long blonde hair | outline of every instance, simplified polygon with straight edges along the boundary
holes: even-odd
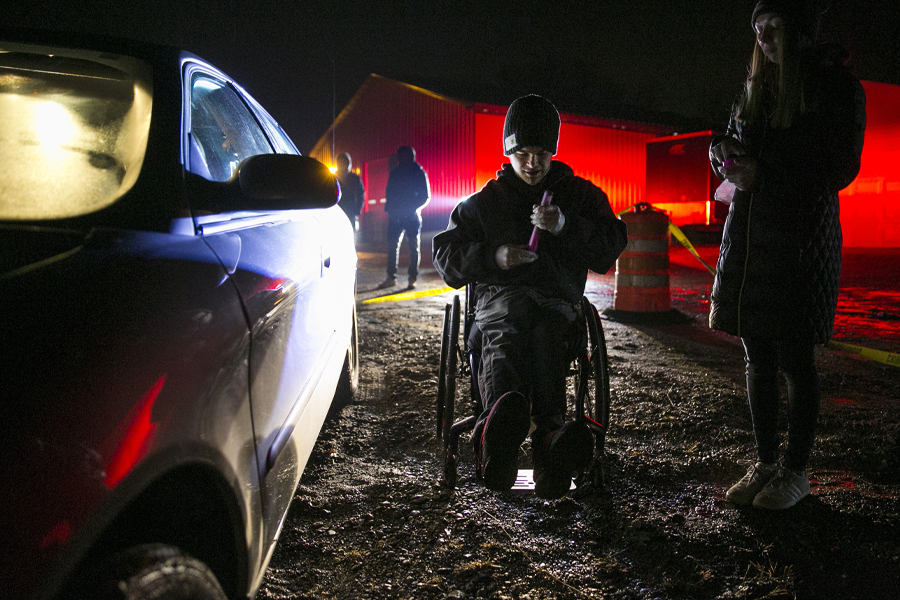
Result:
[[[789,128],[795,116],[805,110],[805,105],[800,68],[800,49],[811,44],[790,22],[784,21],[784,42],[778,46],[779,63],[771,62],[762,51],[759,44],[755,44],[744,92],[734,117],[740,122],[755,125],[767,121],[769,125],[775,128]]]

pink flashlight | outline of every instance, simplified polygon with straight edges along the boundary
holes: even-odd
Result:
[[[540,229],[535,225],[528,244],[528,250],[532,252],[536,251],[540,234]],[[544,192],[541,203],[541,206],[549,205],[551,203],[553,194],[549,190]]]

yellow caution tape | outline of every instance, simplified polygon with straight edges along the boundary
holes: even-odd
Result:
[[[885,364],[896,367],[900,367],[900,354],[877,350],[859,346],[836,341],[832,339],[828,344],[829,347],[856,355]]]
[[[840,342],[832,339],[828,344],[829,347],[856,355],[885,364],[896,367],[900,367],[900,354],[888,352]],[[360,304],[369,304],[409,300],[446,293],[460,288],[445,287],[415,292],[406,292],[364,300]],[[711,274],[716,274],[716,269],[708,264],[701,258],[692,244],[678,227],[669,218],[668,229],[675,239],[679,242],[705,266]],[[615,214],[620,216],[638,205],[634,205]],[[652,206],[648,205],[652,211],[662,212]]]
[[[697,251],[678,226],[675,225],[669,217],[668,222],[668,230],[673,236],[678,241],[705,266],[710,273],[716,275],[716,269],[704,261],[699,255]],[[645,207],[656,212],[664,212],[647,203],[638,203],[616,213],[617,216],[621,216],[634,208],[641,207]]]
[[[900,354],[878,350],[831,340],[828,346],[834,349],[846,352],[895,367],[900,367]],[[669,219],[668,229],[672,236],[677,240],[707,268],[711,274],[716,275],[716,269],[704,261],[682,231]],[[651,210],[658,212],[664,212],[646,203],[639,203],[631,206],[615,214],[620,216],[639,206],[645,206]]]
[[[711,274],[716,275],[716,269],[704,261],[699,255],[695,248],[679,228],[670,219],[669,221],[668,228],[674,237],[692,254],[704,265]]]
[[[360,304],[368,304],[390,302],[409,300],[430,296],[438,295],[458,289],[459,288],[446,287],[414,292],[405,292],[363,300]]]

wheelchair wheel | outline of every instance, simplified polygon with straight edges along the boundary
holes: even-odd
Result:
[[[453,436],[455,406],[460,353],[459,349],[460,305],[459,297],[455,295],[452,304],[446,304],[442,334],[441,365],[437,409],[438,435],[441,441],[441,454],[443,475],[442,486],[449,488],[455,488],[458,478],[458,445]]]
[[[590,378],[585,404],[585,414],[591,418],[599,427],[595,430],[596,448],[602,453],[609,426],[610,406],[610,390],[608,356],[605,337],[601,321],[595,307],[583,298],[583,304],[585,308],[589,342],[588,353],[590,368]]]
[[[460,301],[458,296],[454,296],[452,305],[448,305],[449,309],[449,326],[447,350],[446,379],[444,383],[445,395],[442,419],[442,438],[445,448],[450,441],[450,429],[453,425],[459,361],[460,356],[459,345],[460,315]]]
[[[582,304],[587,332],[587,346],[578,361],[576,377],[577,381],[576,417],[586,421],[594,436],[594,458],[590,469],[576,478],[576,484],[579,488],[584,484],[589,483],[596,487],[602,487],[604,479],[602,465],[604,455],[605,439],[609,425],[609,412],[610,398],[608,360],[605,338],[599,316],[594,306],[584,297]]]
[[[450,345],[449,331],[450,333],[451,303],[445,305],[442,328],[440,354],[440,361],[438,385],[438,390],[436,400],[436,434],[439,440],[443,440],[443,418],[446,400],[447,363]]]

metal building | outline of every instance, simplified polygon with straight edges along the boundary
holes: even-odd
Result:
[[[359,228],[363,241],[379,241],[385,237],[386,215],[383,209],[384,191],[392,158],[399,146],[408,145],[416,149],[416,158],[428,174],[433,198],[422,213],[424,231],[443,230],[446,226],[450,212],[459,201],[480,189],[508,159],[502,153],[502,130],[507,107],[459,100],[374,74],[369,77],[309,154],[331,166],[336,154],[347,152],[351,155],[354,169],[363,180],[366,192],[366,203]],[[644,200],[647,141],[657,136],[671,134],[671,127],[620,120],[611,120],[561,113],[560,147],[556,158],[570,165],[577,175],[591,180],[608,194],[614,210],[619,211]]]
[[[391,162],[399,145],[415,147],[418,161],[428,173],[432,194],[431,203],[423,210],[424,232],[445,229],[450,211],[462,199],[480,189],[508,159],[502,154],[502,128],[507,107],[456,99],[372,73],[309,154],[331,166],[335,153],[347,152],[352,156],[354,170],[362,177],[366,192],[366,203],[361,220],[360,240],[371,242],[383,241],[386,233],[386,214],[383,209],[384,191]],[[714,132],[677,133],[673,126],[582,116],[563,112],[558,159],[570,165],[577,175],[591,180],[607,193],[616,212],[640,202],[649,202],[665,211],[678,226],[722,223],[727,212],[710,199],[718,183],[709,167],[705,149]],[[860,173],[856,180],[840,193],[844,246],[900,247],[900,169],[895,168],[900,160],[900,86],[862,81],[867,98],[868,123]]]

